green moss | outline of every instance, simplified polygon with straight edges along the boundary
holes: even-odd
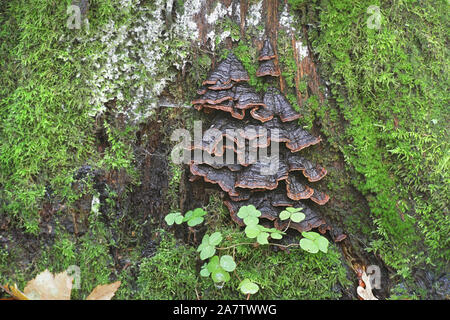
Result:
[[[38,209],[44,196],[49,194],[64,201],[76,198],[71,186],[74,170],[89,159],[93,161],[98,160],[94,144],[94,118],[88,115],[92,107],[89,103],[87,81],[91,77],[93,68],[85,58],[93,55],[101,50],[101,45],[95,42],[80,44],[75,37],[83,35],[84,30],[71,30],[67,28],[67,19],[66,10],[71,1],[51,1],[33,0],[24,5],[21,1],[10,1],[2,18],[3,22],[0,31],[0,53],[3,73],[0,79],[0,156],[1,210],[14,217],[15,223],[26,228],[27,232],[36,234],[38,230]],[[116,11],[113,5],[106,1],[93,2],[89,12],[91,21],[90,29],[94,33],[106,23],[115,18]],[[66,41],[60,41],[61,37],[66,37]]]
[[[424,5],[416,1],[387,3],[376,1],[315,1],[320,7],[318,16],[312,18],[311,22],[320,24],[319,33],[312,32],[313,45],[322,65],[322,76],[330,81],[331,92],[337,101],[330,105],[346,121],[343,126],[329,122],[330,116],[319,110],[318,115],[330,141],[340,148],[350,169],[361,176],[352,182],[366,197],[370,206],[372,218],[377,227],[370,249],[381,255],[387,264],[394,268],[403,276],[409,276],[413,267],[427,262],[442,269],[449,256],[448,235],[450,223],[444,207],[448,197],[448,154],[449,148],[446,125],[449,118],[448,108],[441,107],[448,104],[448,50],[445,46],[445,15],[447,4],[443,1],[431,1]],[[368,28],[366,22],[369,17],[366,9],[371,5],[379,5],[383,16],[380,30]],[[428,254],[427,258],[420,254],[423,250]]]
[[[145,258],[141,263],[139,269],[139,274],[137,281],[139,299],[195,299],[195,291],[198,280],[195,271],[195,249],[186,247],[176,243],[175,239],[165,233],[159,246],[156,255],[150,258]]]
[[[258,283],[261,289],[259,293],[255,295],[255,299],[335,299],[341,297],[337,285],[347,285],[346,272],[340,261],[340,255],[332,245],[328,254],[309,255],[300,249],[293,249],[290,253],[282,252],[273,252],[265,247],[255,248],[251,246],[240,246],[230,252],[235,257],[238,267],[232,276],[232,280],[221,289],[216,288],[210,279],[200,277],[199,270],[202,263],[197,263],[198,255],[195,248],[179,245],[170,235],[164,235],[156,256],[144,259],[140,266],[139,276],[137,281],[141,299],[197,299],[197,294],[204,299],[243,299],[242,295],[237,289],[240,279],[249,278]],[[247,242],[245,236],[241,230],[235,229],[221,229],[226,240],[220,245],[224,247],[232,243]]]

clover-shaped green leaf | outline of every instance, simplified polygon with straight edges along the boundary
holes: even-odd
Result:
[[[243,294],[254,294],[258,292],[259,290],[259,286],[248,279],[246,278],[239,284],[239,288]]]
[[[183,221],[183,217],[180,212],[175,212],[173,213],[169,213],[169,214],[165,216],[165,220],[168,225],[173,225],[174,223],[179,224],[181,224]]]
[[[290,212],[286,211],[288,210],[284,210],[280,213],[279,217],[281,220],[285,220],[289,219],[291,215]]]
[[[248,226],[249,225],[257,225],[259,222],[259,218],[254,216],[248,216],[243,219],[244,223]]]
[[[189,224],[187,225],[191,227],[201,224],[204,220],[204,218],[202,217],[193,217],[192,219],[188,220],[187,224]]]
[[[225,282],[229,280],[230,276],[228,272],[227,271],[232,269],[234,270],[235,266],[234,264],[234,268],[230,268],[233,266],[230,262],[229,258],[231,258],[231,261],[234,263],[233,259],[229,256],[224,256],[219,260],[219,256],[213,256],[210,260],[206,267],[207,271],[210,273],[212,278],[214,282]],[[222,266],[224,266],[229,270],[227,270]],[[206,272],[203,273],[206,274]]]
[[[326,238],[315,232],[302,232],[302,235],[305,237],[300,240],[300,245],[302,249],[311,253],[317,253],[319,250],[325,253],[327,253],[329,242]]]
[[[230,281],[230,277],[229,273],[221,268],[221,269],[218,270],[212,273],[211,276],[214,282],[218,283]]]
[[[305,218],[305,214],[301,212],[294,212],[293,214],[292,212],[290,217],[292,221],[298,223],[304,220]]]
[[[298,208],[288,207],[280,213],[279,218],[282,220],[286,220],[290,218],[292,221],[298,223],[305,219],[305,214],[301,212],[302,208]]]
[[[205,259],[209,258],[215,254],[216,250],[214,246],[208,245],[207,244],[200,252],[200,256],[201,260],[205,260]]]
[[[183,222],[186,222],[187,220],[187,224],[192,227],[197,225],[201,224],[204,220],[203,216],[207,214],[207,212],[201,208],[196,208],[196,209],[186,212]]]
[[[303,210],[303,208],[297,208],[291,207],[287,207],[286,210],[291,213],[294,213],[299,212]]]
[[[213,256],[210,260],[208,264],[207,265],[207,270],[211,273],[212,273],[220,269],[221,268],[220,266],[219,257],[217,256]]]
[[[327,253],[329,243],[328,239],[322,236],[321,236],[316,240],[316,244],[318,245],[319,250],[325,253]]]
[[[237,216],[242,219],[244,219],[248,217],[257,217],[261,216],[261,212],[259,210],[258,211],[254,205],[249,205],[247,206],[242,206],[239,210]]]
[[[247,237],[252,239],[255,238],[260,245],[268,244],[268,238],[269,236],[274,239],[282,239],[282,235],[286,233],[284,233],[274,228],[267,228],[263,226],[259,225],[255,225],[251,224],[252,225],[247,225],[247,226],[244,231],[245,231]]]
[[[219,232],[214,232],[209,238],[209,244],[214,246],[219,245],[223,238],[221,233]]]
[[[230,255],[225,255],[220,258],[220,265],[225,271],[230,272],[234,271],[236,267],[236,264],[233,259]]]
[[[280,232],[272,232],[270,235],[271,238],[274,239],[278,240],[282,239],[282,233]]]
[[[202,242],[197,249],[198,252],[200,252],[200,256],[201,260],[204,260],[211,257],[215,254],[216,250],[215,246],[219,244],[222,240],[222,236],[220,232],[216,232],[211,235],[212,236],[206,235],[203,237]]]
[[[270,243],[268,241],[269,233],[265,232],[260,232],[257,236],[257,242],[262,245]]]
[[[317,253],[319,250],[318,246],[313,240],[305,238],[302,238],[300,241],[300,245],[302,249],[308,252],[313,253]]]
[[[261,231],[260,226],[258,225],[248,225],[244,230],[248,238],[256,238],[259,234]]]
[[[315,232],[302,232],[302,236],[306,238],[311,240],[315,240],[320,237],[320,234],[319,234]]]
[[[200,275],[204,277],[209,277],[211,273],[208,269],[207,266],[206,262],[201,268]]]

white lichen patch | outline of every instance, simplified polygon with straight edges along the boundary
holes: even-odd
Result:
[[[255,27],[260,24],[261,20],[261,16],[263,0],[249,6],[247,17],[246,15],[246,25],[251,27]]]
[[[119,26],[115,21],[111,21],[82,41],[100,43],[103,47],[97,53],[85,58],[87,63],[91,63],[95,70],[88,83],[92,93],[90,101],[92,107],[90,115],[94,116],[104,111],[106,102],[116,98],[116,105],[118,112],[123,112],[131,123],[143,121],[153,113],[158,104],[159,97],[165,88],[185,66],[189,58],[192,42],[198,41],[198,28],[195,19],[205,1],[201,0],[185,0],[184,8],[178,9],[171,25],[167,25],[166,20],[167,12],[172,13],[174,1],[156,0],[149,4],[141,4],[139,0],[122,0],[117,8],[119,17],[131,13],[132,19],[122,19],[123,23]]]
[[[294,34],[296,30],[295,31],[294,24],[294,18],[290,13],[288,9],[288,5],[285,5],[280,17],[279,24],[282,27],[290,34]]]
[[[304,45],[302,41],[298,40],[300,41],[296,41],[296,48],[298,56],[299,61],[301,61],[306,57],[309,55],[309,51],[308,47]]]
[[[199,35],[197,23],[195,19],[196,16],[200,11],[202,7],[205,3],[205,0],[184,0],[184,9],[182,14],[177,12],[176,24],[174,28],[175,34],[180,35],[184,39],[189,39],[194,41],[198,40]]]
[[[232,5],[227,8],[220,2],[218,2],[214,9],[211,13],[206,15],[206,19],[207,23],[211,25],[215,24],[218,19],[227,16],[231,16],[232,14]]]
[[[218,2],[211,12],[205,16],[206,21],[208,25],[209,31],[206,36],[206,40],[210,39],[210,46],[212,51],[214,51],[216,46],[222,42],[227,38],[231,36],[234,41],[239,39],[234,39],[231,30],[223,29],[221,26],[220,22],[227,18],[228,18],[235,23],[240,23],[240,6],[239,2],[233,2],[230,6],[226,7],[225,5],[220,2]]]
[[[263,1],[259,1],[259,2],[251,4],[248,9],[245,22],[247,28],[247,32],[249,32],[258,39],[262,40],[265,39],[264,19],[262,19],[262,10]]]

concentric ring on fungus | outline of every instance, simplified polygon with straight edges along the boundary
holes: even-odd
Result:
[[[256,72],[256,76],[259,77],[269,76],[278,77],[280,76],[280,72],[278,68],[274,64],[273,60],[265,60],[261,62],[259,67]]]
[[[272,46],[269,40],[266,39],[261,50],[260,54],[258,58],[259,61],[270,60],[274,59],[276,58],[276,54],[275,54]]]
[[[207,112],[219,110],[227,114],[218,113],[200,141],[195,141],[188,149],[196,155],[198,150],[204,151],[201,158],[191,161],[190,170],[192,174],[191,181],[201,178],[206,182],[216,184],[229,195],[229,200],[224,201],[230,212],[231,218],[240,225],[244,225],[242,220],[237,216],[240,207],[251,204],[261,211],[262,224],[273,223],[276,228],[283,230],[290,228],[302,232],[317,228],[322,234],[332,228],[315,212],[301,201],[311,201],[321,206],[329,201],[329,196],[310,187],[305,183],[319,181],[327,174],[326,169],[300,156],[298,151],[320,142],[322,138],[314,136],[295,123],[301,116],[278,89],[271,87],[262,95],[247,83],[249,77],[242,64],[231,52],[227,58],[222,61],[210,73],[197,92],[200,96],[192,102],[195,109]],[[270,42],[266,40],[258,58],[260,64],[256,76],[279,76],[280,72],[273,62],[276,56]],[[302,208],[306,218],[298,224],[288,220],[280,221],[279,214],[287,207]],[[271,154],[274,143],[280,143],[277,157],[268,157],[278,165],[277,170],[273,170],[271,162],[263,161],[254,154],[258,151],[258,156]],[[346,236],[341,233],[331,235],[337,241],[342,241]],[[248,109],[250,117],[244,118]],[[230,154],[226,150],[232,150],[232,158]]]
[[[322,138],[313,136],[305,130],[293,123],[284,123],[275,118],[264,123],[258,123],[251,121],[238,121],[231,118],[220,116],[214,119],[212,124],[209,129],[216,129],[222,133],[222,138],[229,138],[242,147],[242,143],[239,142],[239,138],[251,140],[262,137],[266,134],[267,138],[266,143],[259,142],[258,147],[269,146],[271,141],[280,143],[285,142],[287,148],[294,152],[299,151],[312,145],[318,144]],[[205,150],[209,153],[215,153],[218,151],[214,148],[222,141],[220,136],[213,140],[210,139],[201,141],[201,145],[195,144],[191,149],[196,148]],[[230,136],[228,132],[235,132],[238,136]],[[254,132],[258,133],[252,138],[249,134]],[[318,180],[309,180],[313,182]],[[217,108],[221,110],[222,108]]]
[[[219,63],[217,67],[211,72],[205,81],[203,81],[203,85],[215,85],[219,80],[221,85],[225,85],[230,83],[231,81],[238,82],[245,81],[249,81],[249,77],[247,72],[241,63],[233,53],[230,53],[226,59]]]

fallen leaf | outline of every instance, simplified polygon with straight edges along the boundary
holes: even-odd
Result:
[[[15,299],[18,300],[70,300],[73,278],[69,276],[66,271],[55,275],[51,273],[46,269],[45,271],[39,274],[32,280],[28,282],[23,293],[18,289],[16,283],[13,287],[7,284],[4,286],[0,285],[0,287]],[[104,285],[98,285],[87,298],[87,300],[111,300],[117,290],[122,283],[118,281],[113,283]]]
[[[46,269],[45,271],[36,276],[36,278],[28,282],[24,290],[25,296],[32,300],[70,300],[72,285],[73,278],[67,275],[67,271],[54,275]]]
[[[110,284],[104,285],[98,285],[90,294],[86,299],[87,300],[111,300],[117,290],[121,284],[120,280]]]
[[[357,287],[357,294],[362,298],[365,300],[379,300],[373,295],[372,291],[370,278],[364,271],[361,276],[362,280],[363,280],[365,285],[366,285],[366,288],[364,288],[360,286]]]
[[[15,283],[14,287],[7,284],[4,286],[2,286],[0,285],[1,288],[15,299],[18,300],[29,300],[29,298],[17,288],[17,286]]]

